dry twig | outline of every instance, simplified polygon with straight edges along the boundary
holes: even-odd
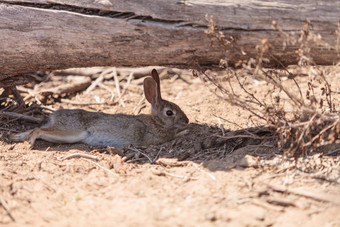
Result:
[[[142,155],[148,159],[150,163],[153,163],[153,160],[147,155],[141,151],[137,149],[131,147],[127,148],[132,151],[137,152],[137,154],[141,154]]]
[[[83,160],[91,163],[104,170],[108,173],[116,177],[120,177],[118,176],[120,175],[108,169],[93,161],[88,159],[80,158]]]
[[[283,193],[288,193],[297,195],[312,199],[323,202],[327,202],[336,204],[340,204],[340,196],[338,195],[334,195],[327,193],[319,192],[315,192],[308,190],[298,189],[294,189],[277,185],[268,185],[269,188],[275,191]]]
[[[114,80],[115,82],[116,90],[119,102],[119,104],[123,107],[125,107],[124,101],[122,99],[122,95],[120,91],[120,87],[118,78],[117,73],[116,67],[115,69],[114,67],[113,74]]]
[[[109,103],[106,102],[91,102],[83,103],[70,100],[66,99],[61,99],[61,100],[62,103],[66,103],[74,105],[86,106],[91,105],[104,105]]]
[[[217,76],[211,73],[207,73],[200,69],[203,76],[202,80],[206,82],[213,87],[212,91],[220,98],[247,111],[270,127],[275,129],[278,146],[281,150],[284,150],[286,155],[297,157],[304,155],[322,145],[339,142],[340,132],[340,116],[334,105],[330,83],[327,81],[325,72],[315,67],[309,66],[314,64],[309,52],[311,45],[318,45],[329,48],[329,45],[319,39],[317,35],[312,33],[310,29],[311,23],[307,20],[299,36],[284,33],[274,21],[272,26],[286,38],[284,46],[292,43],[299,44],[299,48],[297,52],[300,59],[300,63],[299,67],[308,67],[309,73],[315,80],[308,82],[308,89],[305,96],[303,96],[302,88],[296,79],[294,74],[289,71],[283,64],[279,62],[271,52],[271,45],[269,40],[265,39],[256,47],[258,54],[257,59],[250,59],[246,62],[239,63],[243,66],[241,74],[226,68],[226,76]],[[216,24],[211,16],[209,19],[210,27],[206,32],[212,39],[217,40],[228,52],[231,47],[237,50],[237,44],[226,39],[222,32],[215,27]],[[278,91],[278,95],[269,93],[262,97],[257,93],[252,91],[247,82],[248,77],[258,80],[261,79],[271,86],[273,91]],[[294,87],[288,83],[284,83],[280,77],[280,73],[275,70],[263,68],[268,56],[282,66],[289,80],[293,81]],[[237,94],[231,84],[230,80],[236,80],[242,93]],[[314,89],[316,80],[322,91],[321,97],[317,97]],[[286,106],[287,101],[293,110],[288,110]],[[227,59],[222,59],[221,62],[227,62]],[[323,106],[325,102],[328,106]]]
[[[0,204],[5,210],[7,214],[14,223],[16,221],[12,214],[11,213],[11,212],[5,201],[1,196],[0,199]]]
[[[85,93],[88,94],[92,92],[94,88],[96,88],[100,82],[101,83],[104,79],[104,75],[108,72],[107,71],[103,71],[105,72],[102,72],[98,78],[86,89]]]
[[[7,116],[12,118],[21,119],[36,123],[40,123],[44,120],[41,118],[30,116],[27,115],[14,112],[2,112],[1,110],[0,115]]]
[[[211,178],[211,179],[215,181],[216,180],[215,176],[208,172],[203,169],[196,164],[194,163],[191,164],[195,167],[201,172],[205,174]]]
[[[57,156],[57,160],[62,161],[67,159],[76,158],[92,159],[93,160],[97,161],[100,159],[96,156],[82,153],[73,153],[71,154],[58,157]]]

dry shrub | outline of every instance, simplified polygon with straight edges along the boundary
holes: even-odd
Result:
[[[203,80],[213,86],[216,95],[230,103],[250,112],[253,118],[273,129],[276,135],[278,147],[287,155],[297,157],[305,155],[321,146],[339,142],[340,128],[340,115],[333,101],[331,86],[327,80],[327,76],[339,69],[340,63],[334,67],[319,67],[315,65],[310,54],[312,46],[318,45],[327,48],[331,48],[328,44],[322,41],[321,36],[312,32],[312,23],[308,19],[299,34],[292,34],[284,32],[274,20],[272,25],[283,40],[283,48],[294,46],[299,46],[296,51],[298,59],[298,65],[288,68],[281,64],[271,53],[272,48],[269,40],[265,39],[256,47],[258,57],[238,62],[239,70],[230,68],[226,59],[221,59],[221,65],[226,71],[222,74],[216,75],[216,73],[200,70]],[[217,30],[213,17],[209,17],[210,27],[206,32],[211,38],[212,42],[219,42],[224,48],[227,56],[229,50],[237,51],[237,42],[233,37],[226,39],[223,33]],[[271,90],[266,94],[260,94],[252,89],[252,81],[263,81]],[[273,60],[281,65],[281,69],[271,69],[262,67],[268,60]],[[242,92],[236,93],[232,83],[236,81]],[[308,81],[301,79],[301,74],[308,76]],[[340,22],[339,24],[338,43],[340,35]]]

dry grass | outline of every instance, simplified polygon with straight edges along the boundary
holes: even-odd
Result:
[[[249,112],[254,119],[266,125],[274,130],[276,134],[278,147],[287,155],[297,157],[305,155],[321,146],[339,142],[340,128],[340,115],[333,100],[334,93],[331,85],[327,80],[328,75],[339,72],[340,62],[332,68],[316,66],[310,54],[312,45],[317,45],[326,48],[333,48],[322,40],[320,35],[312,32],[311,21],[307,20],[300,33],[296,35],[283,32],[274,20],[272,25],[283,38],[282,42],[284,48],[294,45],[299,47],[296,51],[299,65],[289,68],[280,63],[271,52],[270,40],[264,39],[256,48],[258,53],[255,59],[251,58],[247,61],[241,61],[236,65],[241,69],[237,70],[228,67],[228,59],[221,59],[221,66],[227,72],[222,75],[218,75],[208,71],[200,70],[202,78],[207,84],[212,85],[213,91],[220,98]],[[206,32],[211,38],[211,42],[218,42],[224,47],[227,57],[229,51],[241,51],[235,39],[231,38],[226,39],[223,33],[216,28],[213,17],[209,17],[210,27]],[[260,94],[250,88],[251,81],[260,81],[272,87],[271,92],[264,94]],[[281,65],[281,69],[269,69],[262,66],[269,61],[274,61]],[[235,93],[231,81],[237,81],[243,93]],[[309,79],[297,81],[302,71]],[[340,22],[337,34],[338,44],[340,39]]]

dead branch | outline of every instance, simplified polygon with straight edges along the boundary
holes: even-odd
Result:
[[[116,177],[120,177],[118,176],[120,175],[112,171],[107,168],[106,168],[95,162],[91,160],[82,158],[80,159],[83,160],[93,164],[101,169],[102,169],[108,173]]]
[[[111,105],[107,102],[91,102],[83,103],[70,100],[66,99],[61,99],[62,104],[63,103],[66,103],[74,105],[82,106],[95,105]]]
[[[11,213],[11,212],[5,201],[1,196],[0,199],[0,204],[5,210],[7,214],[14,223],[16,221],[12,214]]]
[[[125,107],[124,101],[122,99],[122,95],[120,91],[120,87],[118,78],[116,68],[114,68],[113,72],[113,76],[115,83],[116,90],[119,102],[119,104],[123,107]]]
[[[266,202],[271,204],[280,206],[287,207],[291,206],[294,207],[296,206],[294,202],[292,201],[287,200],[282,198],[266,198]]]
[[[117,102],[120,102],[121,99],[125,93],[127,89],[130,85],[132,78],[134,74],[132,71],[129,75],[127,82],[124,86],[123,90],[120,97],[119,97]]]
[[[14,112],[5,112],[1,111],[0,113],[0,117],[1,115],[6,116],[12,118],[25,120],[36,123],[40,123],[44,120],[41,118],[30,116],[27,115]]]
[[[91,159],[97,161],[99,160],[97,156],[81,153],[75,153],[71,154],[63,156],[57,157],[57,160],[62,161],[67,159],[76,158],[82,158]]]
[[[85,90],[87,88],[91,85],[91,79],[89,78],[84,77],[84,80],[77,82],[79,81],[75,81],[71,83],[63,84],[54,88],[41,90],[41,91],[38,92],[44,96],[48,96],[54,94],[63,94],[74,93]]]
[[[137,154],[141,154],[142,155],[148,159],[150,163],[153,163],[153,160],[147,155],[141,151],[135,148],[131,147],[127,148],[132,151],[137,152]]]
[[[331,194],[322,192],[316,192],[308,190],[300,189],[294,189],[277,185],[268,185],[269,188],[275,191],[283,193],[288,193],[297,195],[312,199],[323,202],[327,202],[336,204],[340,204],[340,196],[338,195]]]
[[[23,99],[15,86],[11,87],[10,88],[10,89],[12,92],[18,104],[18,108],[24,108],[25,104],[24,100]]]
[[[101,73],[99,77],[86,89],[85,93],[88,94],[91,92],[92,92],[93,89],[100,83],[104,80],[104,75],[106,74],[102,73]]]

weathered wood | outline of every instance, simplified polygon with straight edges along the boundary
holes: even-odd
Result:
[[[256,45],[264,38],[269,39],[273,47],[273,54],[285,65],[297,63],[296,45],[283,50],[283,39],[277,38],[278,34],[271,26],[272,21],[276,20],[284,32],[300,32],[307,17],[313,22],[313,32],[320,33],[324,41],[330,44],[331,48],[327,48],[314,45],[311,51],[313,59],[317,64],[329,65],[339,61],[339,53],[336,49],[337,38],[336,33],[339,18],[340,1],[296,0],[297,1],[280,0],[273,2],[262,0],[255,1],[245,0],[236,2],[231,0],[218,1],[208,0],[185,0],[181,1],[169,0],[85,0],[81,1],[73,0],[0,0],[0,77],[4,78],[8,74],[20,74],[42,70],[61,69],[73,67],[106,66],[146,66],[151,65],[172,66],[188,68],[200,65],[216,66],[225,54],[216,42],[210,47],[210,39],[204,32],[209,27],[204,15],[213,15],[219,27],[227,37],[233,36],[238,38],[238,44],[245,54],[231,51],[227,56],[230,63],[256,56]],[[276,65],[278,62],[272,61],[269,65]]]

